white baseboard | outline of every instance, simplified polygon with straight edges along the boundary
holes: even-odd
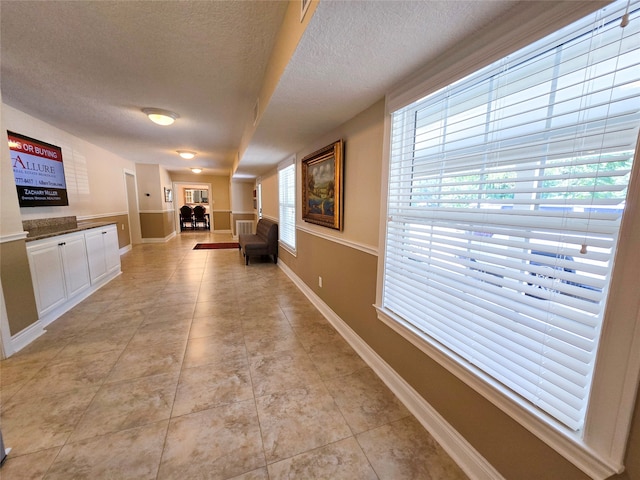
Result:
[[[38,319],[44,328],[68,311],[90,296],[122,273],[118,267],[118,269],[110,273],[104,277],[98,282],[91,285],[80,293],[65,302]]]
[[[13,351],[9,353],[12,354],[11,355],[19,351],[26,346],[45,333],[44,326],[42,322],[39,320],[32,324],[15,335],[11,336],[11,347]]]
[[[365,342],[321,299],[283,262],[279,260],[278,265],[323,315],[329,322],[398,398],[469,477],[473,480],[504,480],[503,476],[478,452],[421,396]]]
[[[7,357],[17,352],[46,332],[45,327],[53,322],[62,315],[67,312],[118,276],[123,272],[118,268],[99,281],[59,306],[42,316],[35,322],[15,335],[11,337],[11,344],[12,352],[5,352]]]
[[[175,231],[163,238],[142,238],[142,243],[166,243],[177,235]]]

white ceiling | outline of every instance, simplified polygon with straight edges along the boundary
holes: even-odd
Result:
[[[253,110],[270,54],[288,3],[279,1],[14,1],[0,0],[1,90],[5,103],[137,163],[158,163],[175,172],[194,166],[205,167],[205,173],[229,173],[246,129],[253,123]],[[434,1],[322,0],[267,106],[261,105],[263,113],[235,174],[239,177],[255,177],[379,100],[397,82],[458,43],[473,38],[473,33],[514,7],[517,2],[509,0]],[[143,107],[166,108],[181,116],[171,127],[156,127],[140,112]],[[184,161],[174,152],[180,148],[199,152],[195,160]]]

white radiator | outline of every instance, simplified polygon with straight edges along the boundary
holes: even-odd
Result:
[[[253,220],[236,220],[236,235],[238,236],[242,234],[252,234],[253,232],[253,228],[254,224]]]

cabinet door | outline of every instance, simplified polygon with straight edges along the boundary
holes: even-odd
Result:
[[[101,231],[105,232],[103,235],[105,255],[106,270],[109,274],[115,271],[119,272],[121,267],[119,247],[117,229],[115,225],[112,225]]]
[[[40,317],[66,301],[65,282],[64,269],[60,251],[61,250],[63,241],[53,241],[27,248],[30,267],[38,311]]]
[[[91,283],[94,283],[98,281],[107,273],[106,266],[103,233],[102,235],[103,229],[96,229],[85,232],[86,247]]]
[[[63,262],[64,266],[65,282],[67,294],[67,298],[70,298],[76,294],[90,287],[89,268],[84,235],[80,234],[65,238],[64,244],[61,248]]]

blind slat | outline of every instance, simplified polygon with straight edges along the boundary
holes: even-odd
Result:
[[[295,231],[295,196],[295,163],[282,168],[278,172],[279,206],[279,232],[280,240],[294,250],[296,246]]]
[[[619,2],[599,19],[594,15],[410,105],[393,112],[382,304],[469,364],[495,378],[570,429],[581,430],[584,420],[612,265],[640,121],[640,20],[619,28],[619,21],[627,2]]]

